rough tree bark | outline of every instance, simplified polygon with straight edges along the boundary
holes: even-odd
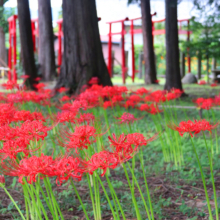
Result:
[[[40,72],[42,73],[44,82],[45,81],[49,81],[53,79],[56,74],[55,60],[54,43],[53,33],[52,20],[51,4],[50,0],[38,0],[38,11],[39,31],[39,58],[38,56],[40,67]]]
[[[63,1],[63,20],[64,42],[64,48],[63,59],[61,67],[61,71],[59,77],[56,87],[56,89],[64,86],[70,89],[68,93],[79,93],[83,85],[87,84],[90,79],[95,76],[99,78],[99,83],[105,86],[108,85],[112,85],[105,61],[103,56],[99,32],[98,23],[95,0],[72,0],[70,1]]]
[[[165,23],[166,35],[166,81],[164,89],[169,90],[173,88],[177,88],[182,90],[181,76],[180,74],[179,55],[178,36],[177,15],[177,0],[166,0],[165,3],[166,19]]]
[[[141,0],[142,23],[143,36],[144,46],[144,50],[145,70],[145,83],[148,84],[156,83],[157,77],[156,71],[155,60],[153,44],[152,25],[152,19],[150,7],[150,0]]]
[[[0,60],[1,58],[0,62],[0,66],[1,66],[5,63],[2,62],[6,62],[6,58],[7,52],[6,54],[5,39],[5,34],[4,29],[1,25],[0,27]],[[0,0],[0,9],[1,7],[0,13],[1,11],[0,17],[3,18],[3,16],[4,10],[2,9],[5,2],[4,0]]]
[[[35,64],[33,46],[32,33],[31,26],[31,22],[29,6],[29,0],[17,0],[18,17],[19,23],[20,37],[21,47],[22,57],[22,61],[24,73],[30,77],[26,82],[28,83],[26,84],[29,88],[34,89],[33,83],[34,84],[35,83],[34,79],[37,77],[37,73]]]

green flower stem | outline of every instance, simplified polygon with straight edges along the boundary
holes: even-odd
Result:
[[[56,218],[54,214],[53,206],[48,202],[48,199],[45,194],[42,188],[40,186],[40,190],[47,205],[53,217],[53,219],[57,219]],[[48,194],[49,199],[50,201],[50,197]]]
[[[48,186],[51,193],[52,200],[54,205],[54,209],[55,209],[57,213],[57,209],[59,213],[62,220],[64,220],[63,216],[58,204],[54,195],[53,192],[50,182],[48,177],[47,176],[46,181]]]
[[[42,210],[43,213],[46,220],[50,220],[49,219],[43,205],[41,201],[38,193],[35,189],[33,185],[30,185],[30,186],[36,197],[37,201],[36,207],[37,206],[38,207],[39,206]],[[40,217],[41,215],[40,208],[38,214]],[[56,219],[58,220],[58,218]]]
[[[3,188],[5,192],[8,196],[18,211],[20,215],[23,220],[26,220],[24,216],[21,211],[12,197],[5,187],[5,186],[2,185],[1,187]]]
[[[199,167],[202,179],[204,189],[207,203],[209,214],[210,220],[213,220],[212,212],[209,199],[207,189],[205,180],[201,164],[197,153],[196,148],[193,141],[193,139],[190,135],[191,142],[193,147],[194,154],[195,152],[196,157]]]
[[[149,189],[145,173],[143,161],[144,161],[143,157],[142,148],[141,150],[141,154],[139,154],[140,161],[143,173],[145,184],[146,189],[148,198],[148,201],[150,205],[150,208],[152,220],[154,220],[154,215],[151,199]]]
[[[72,185],[77,196],[79,200],[85,215],[87,220],[89,220],[89,218],[86,210],[81,198],[76,188],[72,179],[70,179],[71,185]]]
[[[116,219],[117,219],[115,215],[115,213],[110,200],[108,195],[102,182],[102,181],[98,175],[97,174],[97,179],[98,179],[103,190],[105,195],[108,202],[113,215],[113,218]]]
[[[149,212],[149,208],[148,208],[142,192],[137,180],[132,169],[129,164],[128,162],[127,164],[129,168],[133,178],[136,184],[140,194],[145,207],[146,212],[148,217],[148,220],[151,220],[151,217]]]
[[[29,197],[24,186],[22,185],[24,197],[25,202],[26,216],[26,220],[29,220],[29,210],[30,204]]]
[[[107,174],[105,175],[106,177],[106,179],[108,183],[109,187],[115,198],[117,202],[122,215],[123,219],[126,220],[126,218],[124,214],[124,212],[122,208],[118,198],[112,185],[109,179]]]
[[[91,184],[89,174],[86,174],[88,183],[89,184],[90,194],[91,199],[93,208],[94,218],[96,220],[97,219],[95,206],[93,193]],[[92,181],[92,178],[91,179]]]
[[[125,164],[122,164],[124,170],[127,180],[128,183],[131,191],[133,204],[134,204],[136,213],[137,220],[141,220],[141,217],[139,209],[137,203],[134,193],[134,190],[131,185],[130,180],[128,175],[127,170],[125,166]]]
[[[210,168],[212,182],[213,190],[215,204],[216,220],[219,220],[218,207],[217,198],[215,184],[214,178],[213,169],[212,154],[209,153],[209,151],[206,139],[204,132],[203,133],[203,137],[205,141],[205,144],[208,156]],[[212,147],[213,149],[213,143],[211,138],[211,134],[210,132],[210,138]]]
[[[31,208],[31,218],[35,218],[34,215],[35,214],[36,214],[38,219],[42,219],[42,217],[40,213],[39,209],[35,201],[36,199],[36,197],[34,195],[34,187],[30,184],[29,186],[28,184],[25,178],[24,178],[25,180],[24,180],[27,191],[28,189],[29,196],[30,194],[32,204],[30,205],[32,205]],[[29,187],[30,185],[30,189]]]

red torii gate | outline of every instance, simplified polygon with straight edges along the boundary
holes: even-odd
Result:
[[[8,80],[11,81],[12,79],[12,71],[13,73],[13,80],[16,81],[17,79],[16,67],[17,61],[16,51],[17,41],[16,36],[17,38],[17,27],[16,23],[18,16],[16,15],[14,15],[8,18],[9,28],[9,44],[8,61],[8,65],[9,69],[8,74]],[[36,38],[38,35],[38,18],[31,20],[32,33],[33,45],[34,52],[36,52],[36,42],[37,44]],[[36,25],[37,23],[37,27],[36,29]]]
[[[32,34],[33,44],[34,53],[35,52],[37,52],[37,38],[39,35],[39,31],[38,18],[34,18],[36,19],[31,19]]]
[[[17,15],[14,15],[8,18],[9,28],[9,44],[8,61],[8,65],[9,69],[8,74],[8,80],[11,81],[12,79],[12,71],[13,73],[13,79],[16,83],[17,78],[16,69],[17,58],[16,55],[16,25]]]
[[[130,30],[131,38],[132,58],[132,80],[134,83],[135,73],[138,72],[135,68],[135,60],[134,41],[134,34],[142,33],[142,29],[134,29],[134,21],[137,20],[141,19],[141,17],[137,18],[131,19],[126,18],[122,20],[117,21],[107,22],[110,26],[109,31],[108,37],[109,35],[108,54],[108,68],[110,76],[112,77],[112,71],[111,73],[112,67],[112,59],[111,55],[112,41],[112,35],[121,34],[122,36],[122,74],[123,84],[125,84],[125,73],[127,69],[124,62],[125,58],[124,43],[124,34],[125,36],[126,32],[124,29],[124,21],[131,21],[131,26]],[[190,34],[193,32],[189,30],[189,23],[190,19],[181,19],[177,21],[180,23],[179,27],[180,27],[178,31],[179,34],[187,34],[187,39],[189,42],[190,38]],[[166,20],[164,19],[160,19],[162,20],[158,20],[152,21],[152,33],[154,38],[154,35],[158,35],[165,34],[165,29],[157,30],[155,30],[154,23],[158,23],[163,22]],[[122,25],[122,31],[117,33],[112,33],[111,30],[111,25],[112,23],[116,23],[121,21]],[[183,21],[187,21],[188,25],[188,30],[182,30],[181,26]],[[188,72],[191,72],[191,59],[188,53]],[[156,13],[155,13],[150,16],[152,16],[156,15]]]

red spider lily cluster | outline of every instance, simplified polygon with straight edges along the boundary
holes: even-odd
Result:
[[[202,97],[192,101],[197,105],[198,108],[203,109],[209,110],[210,109],[213,107],[218,106],[220,105],[220,95],[217,95],[219,96],[215,96],[214,98],[202,98]]]
[[[178,126],[174,124],[167,125],[172,129],[178,131],[181,136],[183,136],[184,133],[189,133],[192,138],[194,134],[197,134],[201,132],[202,131],[207,131],[211,132],[211,130],[216,128],[218,125],[218,123],[217,123],[213,125],[209,122],[204,119],[202,120],[195,120],[193,121],[189,120],[185,122],[185,121],[180,122]]]
[[[198,85],[206,85],[206,81],[204,80],[200,80],[198,83]]]

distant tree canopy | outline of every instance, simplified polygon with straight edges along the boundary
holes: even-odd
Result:
[[[187,52],[187,48],[190,47],[190,56],[197,56],[199,53],[201,57],[202,55],[202,59],[207,58],[215,58],[219,59],[220,57],[220,6],[220,2],[215,0],[203,0],[205,1],[198,0],[194,0],[194,4],[199,14],[195,17],[193,17],[190,23],[190,29],[193,33],[191,36],[190,42],[182,42],[182,50]]]

